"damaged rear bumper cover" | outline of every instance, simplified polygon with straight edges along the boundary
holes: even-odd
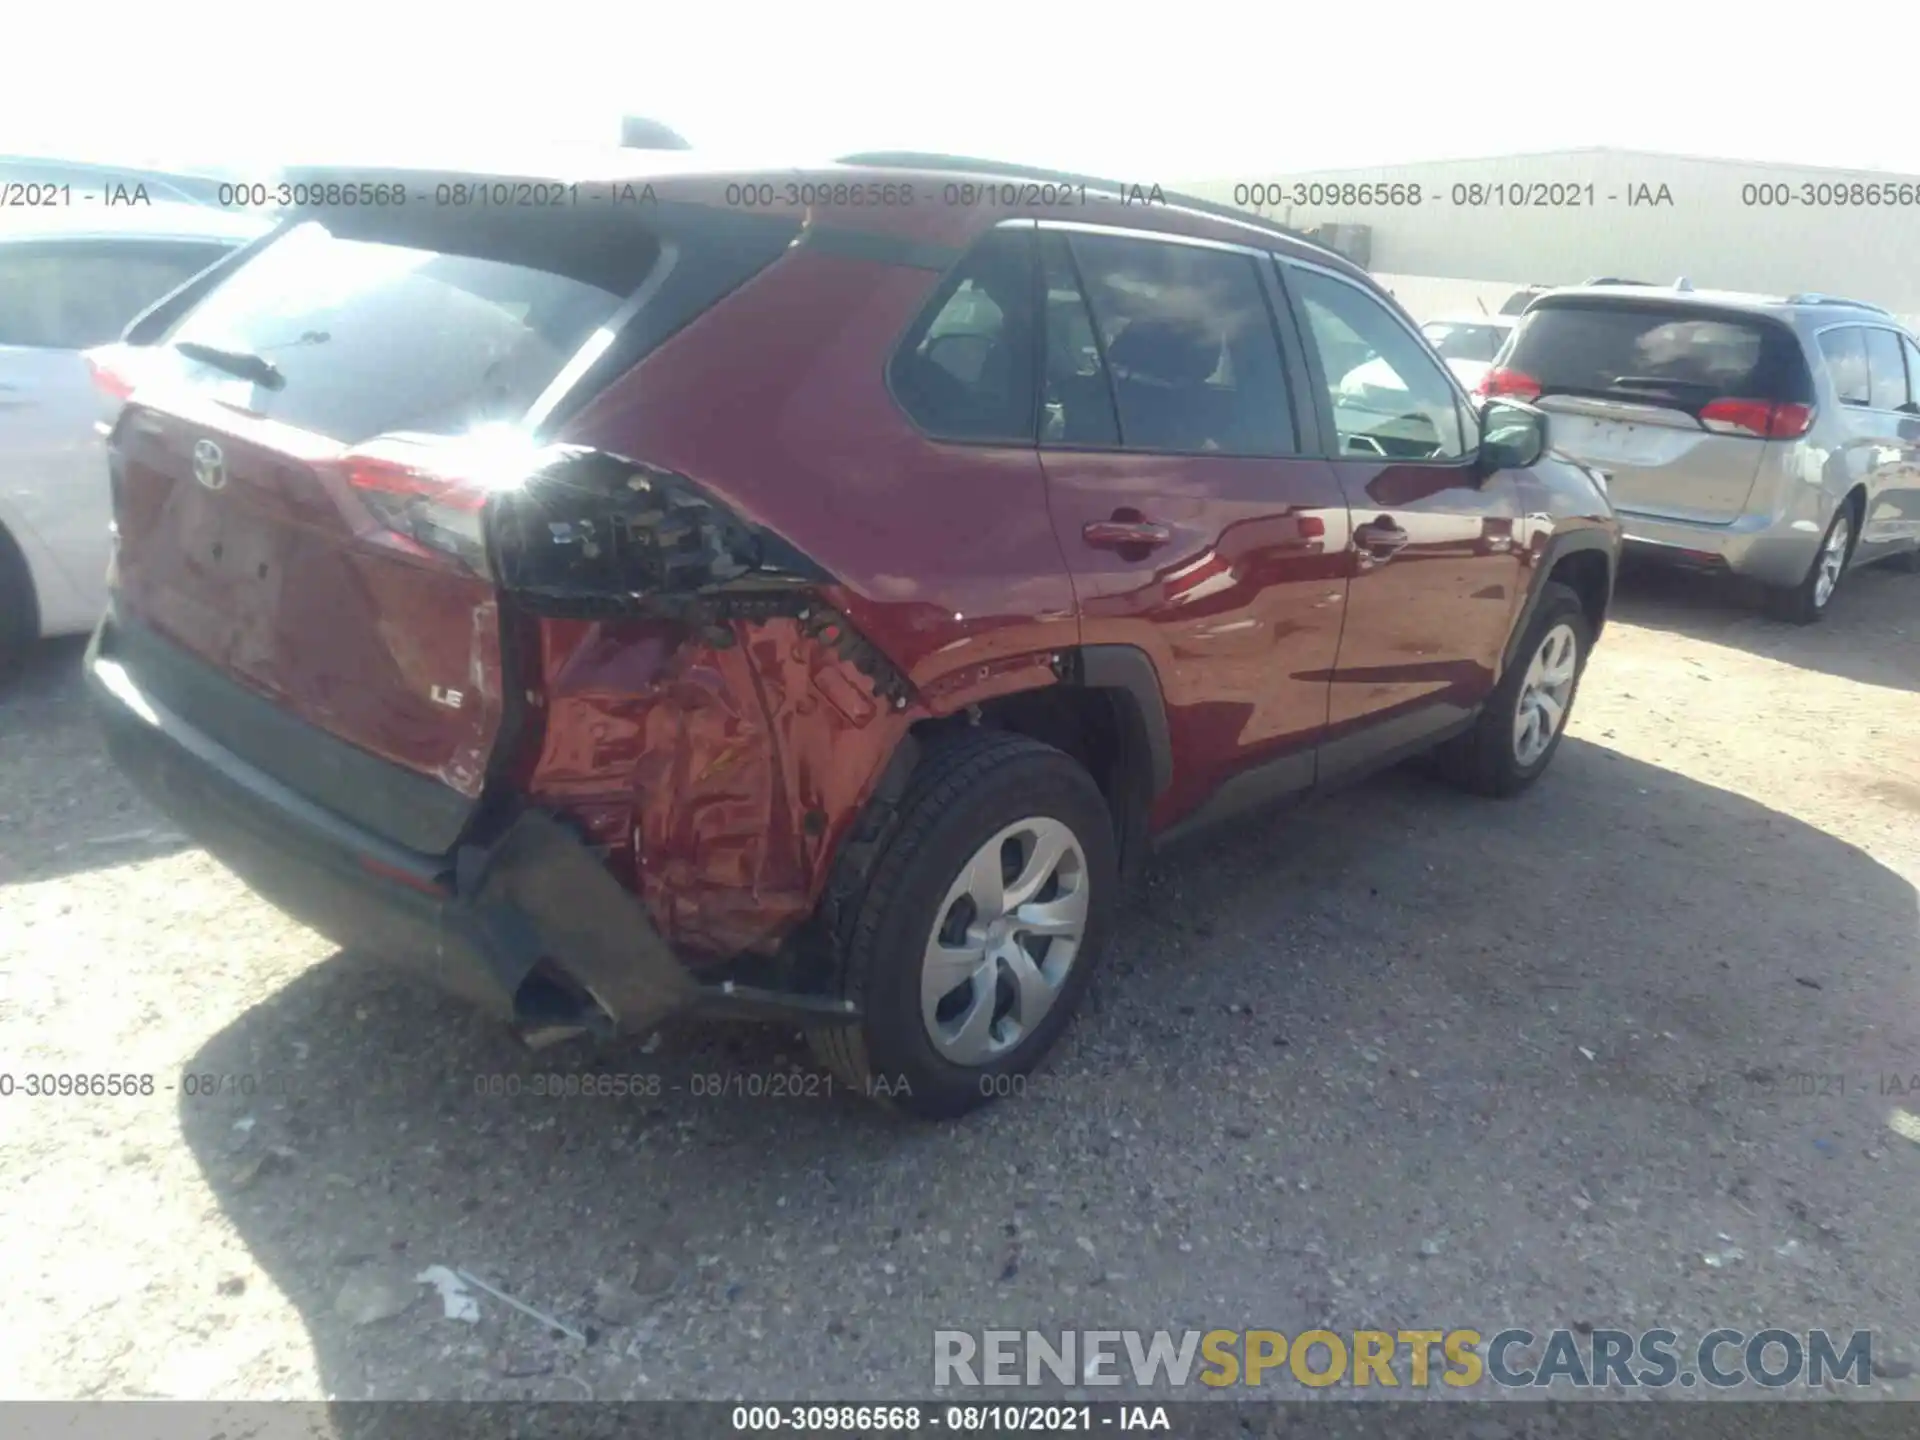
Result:
[[[660,937],[644,907],[563,824],[537,811],[520,814],[491,844],[434,855],[399,846],[291,789],[189,724],[141,687],[139,674],[117,657],[111,616],[94,635],[84,663],[88,688],[112,758],[139,789],[262,897],[341,946],[400,964],[497,1018],[532,1029],[578,1021],[572,1028],[632,1033],[685,1009],[824,1016],[844,1008],[826,1001],[699,983]],[[572,1017],[557,1010],[554,983],[535,983],[556,970],[584,994]],[[344,744],[315,730],[315,746]]]

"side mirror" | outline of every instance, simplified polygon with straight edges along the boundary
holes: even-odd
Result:
[[[1480,410],[1481,441],[1479,457],[1481,473],[1489,475],[1504,469],[1524,469],[1538,462],[1548,447],[1547,416],[1534,407],[1510,400],[1495,398],[1487,401]]]

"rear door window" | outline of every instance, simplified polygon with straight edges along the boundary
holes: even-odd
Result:
[[[0,246],[0,344],[79,351],[116,340],[129,322],[150,305],[226,255],[228,247],[218,243],[155,241],[75,240],[19,243]]]
[[[1819,335],[1819,343],[1839,400],[1845,405],[1866,406],[1871,402],[1871,389],[1865,333],[1859,326],[1844,326],[1826,330]]]
[[[942,439],[1031,444],[1035,433],[1033,232],[1024,228],[992,231],[979,242],[939,288],[889,364],[889,379],[895,398],[924,432]]]
[[[1541,302],[1523,319],[1503,366],[1538,381],[1541,395],[1566,394],[1657,405],[1694,412],[1716,398],[1739,398],[1806,403],[1812,398],[1804,361],[1792,331],[1764,319],[1733,312],[1656,302],[1570,299]]]
[[[519,421],[567,363],[623,302],[624,292],[530,263],[338,236],[310,220],[283,235],[209,294],[166,339],[173,345],[188,343],[266,360],[283,378],[277,387],[255,385],[247,407],[268,418],[351,444],[398,430],[452,435],[482,423]],[[644,242],[633,242],[627,277],[637,285],[652,257]],[[232,385],[222,370],[182,358],[181,364],[210,385]]]
[[[1088,300],[1101,351],[1113,383],[1123,447],[1177,453],[1282,456],[1297,454],[1296,434],[1278,339],[1253,256],[1208,248],[1103,235],[1074,234],[1069,243]]]
[[[1908,380],[1901,350],[1901,336],[1890,330],[1863,326],[1867,360],[1870,405],[1877,410],[1896,411],[1909,402]]]

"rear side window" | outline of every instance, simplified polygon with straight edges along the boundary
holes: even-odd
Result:
[[[314,221],[296,227],[243,266],[192,310],[167,339],[265,359],[285,380],[278,388],[255,386],[248,407],[268,418],[350,443],[402,429],[452,435],[483,423],[520,420],[564,366],[624,301],[623,293],[530,264],[336,236]],[[182,359],[211,384],[232,383],[223,372]],[[632,262],[642,275],[648,258],[643,252]]]
[[[1864,406],[1870,404],[1871,392],[1865,334],[1861,327],[1846,326],[1828,330],[1819,335],[1819,344],[1833,382],[1836,394],[1843,404]]]
[[[1736,313],[1653,303],[1604,303],[1576,300],[1541,303],[1523,319],[1504,365],[1539,382],[1541,395],[1566,394],[1636,401],[1694,411],[1715,398],[1743,398],[1800,403],[1811,402],[1810,380],[1796,339],[1786,327]]]
[[[1908,380],[1901,352],[1901,337],[1892,330],[1864,327],[1869,387],[1869,402],[1873,408],[1890,411],[1897,410],[1909,402]]]
[[[79,350],[114,341],[137,314],[227,253],[227,246],[213,243],[142,241],[72,241],[0,245],[0,344],[40,348]]]
[[[991,231],[946,279],[900,345],[889,367],[889,380],[896,399],[921,429],[938,438],[1030,444],[1034,437],[1034,357],[1035,351],[1033,235],[1030,229]]]
[[[1122,443],[1127,449],[1257,456],[1297,454],[1294,425],[1278,340],[1253,257],[1205,248],[1116,237],[1076,234],[1070,242],[1114,389]]]

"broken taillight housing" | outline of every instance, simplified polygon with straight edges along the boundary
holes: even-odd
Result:
[[[482,432],[459,438],[410,435],[384,435],[354,448],[334,463],[368,511],[392,535],[424,552],[451,557],[479,575],[491,576],[484,524],[484,510],[492,495],[516,487],[537,467],[536,448],[519,432]]]

